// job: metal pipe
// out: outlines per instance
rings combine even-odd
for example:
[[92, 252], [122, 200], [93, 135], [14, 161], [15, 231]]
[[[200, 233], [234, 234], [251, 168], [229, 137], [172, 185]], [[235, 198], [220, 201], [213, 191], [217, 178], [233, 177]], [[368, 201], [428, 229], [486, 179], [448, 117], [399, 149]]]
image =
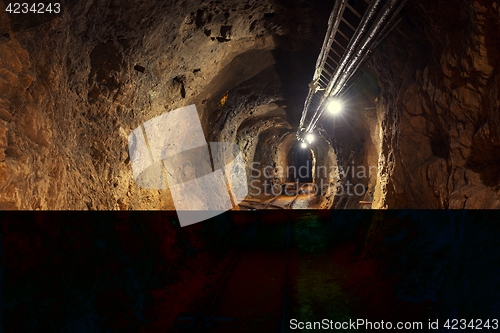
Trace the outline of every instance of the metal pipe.
[[[347, 0], [337, 0], [335, 4], [329, 19], [328, 25], [328, 29], [323, 43], [322, 49], [317, 61], [316, 66], [316, 70], [314, 74], [312, 84], [318, 81], [321, 75], [322, 69], [326, 60], [337, 30], [344, 11]], [[299, 129], [303, 127], [304, 122], [310, 107], [312, 97], [317, 92], [310, 89], [305, 103], [304, 108], [299, 125]]]
[[[343, 56], [338, 66], [335, 71], [334, 75], [331, 79], [327, 87], [325, 96], [328, 96], [328, 92], [338, 79], [343, 69], [348, 63], [352, 54], [366, 32], [369, 28], [369, 24], [375, 16], [379, 5], [383, 0], [375, 0], [371, 1], [359, 25], [350, 41], [348, 46], [347, 51]], [[317, 110], [315, 110], [311, 123], [315, 122], [321, 115], [320, 109], [325, 99], [324, 96], [319, 105]], [[331, 49], [327, 49], [322, 52], [328, 54]], [[309, 125], [305, 132], [309, 132], [311, 129]], [[338, 17], [337, 20], [340, 21], [343, 17]]]
[[[317, 123], [324, 112], [324, 102], [331, 96], [338, 96], [343, 90], [347, 82], [359, 68], [362, 61], [366, 59], [368, 52], [371, 51], [381, 33], [386, 32], [388, 26], [403, 7], [407, 0], [391, 0], [383, 7], [381, 12], [376, 19], [373, 28], [369, 30], [366, 36], [359, 47], [353, 47], [349, 49], [348, 53], [343, 56], [342, 67], [337, 67], [335, 78], [330, 81], [325, 94], [315, 115], [306, 130], [308, 132], [314, 129]], [[353, 42], [353, 46], [357, 46], [358, 42]], [[361, 33], [357, 29], [357, 37]]]
[[393, 0], [387, 4], [384, 9], [385, 9], [377, 18], [377, 23], [375, 27], [370, 31], [368, 36], [366, 37], [355, 56], [353, 60], [349, 65], [346, 71], [342, 75], [339, 82], [335, 86], [331, 86], [331, 90], [327, 90], [326, 95], [337, 95], [348, 78], [352, 76], [353, 72], [370, 49], [370, 46], [374, 45], [377, 36], [380, 36], [380, 32], [383, 31], [394, 16], [390, 14], [395, 13], [399, 7], [397, 3], [402, 1], [400, 0]]
[[316, 64], [317, 69], [313, 77], [313, 81], [317, 80], [321, 74], [321, 70], [326, 62], [327, 57], [335, 38], [334, 38], [336, 34], [345, 9], [346, 8], [347, 0], [341, 0], [336, 2], [335, 6], [329, 21], [329, 28], [323, 45], [322, 50]]
[[[343, 88], [340, 93], [341, 94], [345, 91], [349, 90], [351, 86], [355, 83], [350, 84], [349, 86], [349, 81], [355, 76], [359, 69], [364, 63], [371, 54], [376, 47], [388, 36], [397, 25], [401, 22], [402, 18], [400, 18], [394, 24], [389, 27], [389, 23], [386, 27], [381, 33], [382, 37], [376, 41], [372, 47], [368, 50], [362, 59], [358, 64], [351, 77], [347, 80], [345, 86], [344, 84], [345, 89]], [[398, 11], [393, 15], [396, 16], [404, 6], [404, 4], [408, 1], [404, 0]]]
[[352, 54], [355, 52], [356, 48], [361, 41], [368, 29], [370, 24], [375, 16], [379, 5], [383, 0], [373, 0], [370, 4], [357, 29], [350, 41], [346, 52], [343, 56], [334, 76], [330, 82], [326, 90], [328, 95], [332, 88], [336, 83], [340, 75], [343, 71], [345, 67], [349, 64]]

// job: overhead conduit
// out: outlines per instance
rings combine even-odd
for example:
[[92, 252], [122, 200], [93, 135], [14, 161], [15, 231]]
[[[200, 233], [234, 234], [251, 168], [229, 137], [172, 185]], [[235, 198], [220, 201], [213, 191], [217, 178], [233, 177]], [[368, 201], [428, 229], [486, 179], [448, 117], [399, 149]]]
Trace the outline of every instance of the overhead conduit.
[[[329, 99], [340, 97], [347, 89], [348, 85], [360, 67], [380, 42], [392, 30], [396, 18], [405, 4], [407, 0], [374, 0], [370, 1], [342, 0], [337, 0], [331, 14], [327, 31], [321, 52], [318, 58], [312, 82], [309, 85], [309, 92], [305, 102], [297, 134], [297, 138], [302, 142], [306, 133], [312, 133], [317, 126], [319, 120], [324, 112], [326, 103]], [[342, 40], [346, 40], [350, 32], [340, 29], [342, 23], [346, 27], [354, 31], [349, 40], [347, 47], [342, 46]], [[368, 4], [364, 10], [360, 2]], [[342, 55], [338, 54], [339, 49], [343, 49]]]

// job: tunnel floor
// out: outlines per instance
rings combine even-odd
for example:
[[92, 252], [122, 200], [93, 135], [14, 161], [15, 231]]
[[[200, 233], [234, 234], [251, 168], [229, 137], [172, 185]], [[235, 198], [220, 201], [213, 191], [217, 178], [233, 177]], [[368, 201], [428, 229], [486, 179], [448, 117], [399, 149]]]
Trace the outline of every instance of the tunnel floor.
[[[397, 276], [381, 276], [376, 261], [362, 257], [360, 250], [363, 244], [364, 225], [352, 235], [352, 230], [339, 230], [332, 240], [331, 233], [332, 224], [328, 221], [329, 213], [324, 211], [282, 212], [267, 213], [249, 226], [243, 239], [241, 247], [230, 252], [225, 256], [202, 266], [198, 262], [188, 264], [183, 273], [183, 281], [158, 292], [155, 306], [159, 318], [164, 318], [150, 327], [148, 332], [166, 331], [173, 332], [288, 332], [291, 318], [301, 321], [320, 321], [325, 318], [335, 321], [363, 318], [374, 320], [410, 321], [425, 317], [429, 307], [426, 302], [416, 303], [404, 302], [398, 299], [393, 289]], [[172, 296], [181, 302], [165, 302], [165, 295]], [[314, 331], [306, 329], [302, 332]]]
[[239, 210], [271, 210], [294, 209], [298, 209], [302, 210], [309, 209], [319, 209], [318, 201], [316, 196], [314, 183], [285, 183], [277, 190], [272, 190], [268, 193], [253, 197], [248, 197], [239, 204]]
[[[375, 322], [421, 322], [425, 328], [429, 320], [439, 319], [443, 325], [446, 319], [496, 319], [499, 313], [499, 213], [495, 211], [460, 211], [282, 210], [230, 211], [206, 221], [181, 228], [176, 212], [32, 212], [3, 214], [3, 295], [5, 332], [264, 332], [313, 331], [306, 329], [293, 330], [292, 322], [318, 322], [324, 319], [337, 323], [360, 319]], [[353, 329], [336, 330], [347, 333]]]

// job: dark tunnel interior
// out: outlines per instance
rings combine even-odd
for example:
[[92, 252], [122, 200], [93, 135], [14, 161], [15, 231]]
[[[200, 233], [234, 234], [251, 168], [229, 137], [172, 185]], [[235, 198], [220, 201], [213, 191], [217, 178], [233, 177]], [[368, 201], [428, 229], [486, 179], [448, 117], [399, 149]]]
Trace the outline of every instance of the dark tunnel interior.
[[289, 159], [293, 163], [289, 163], [292, 168], [290, 168], [289, 179], [290, 182], [308, 183], [313, 183], [313, 170], [315, 169], [314, 164], [312, 151], [306, 147], [302, 147], [300, 143], [296, 143], [290, 151], [288, 155]]

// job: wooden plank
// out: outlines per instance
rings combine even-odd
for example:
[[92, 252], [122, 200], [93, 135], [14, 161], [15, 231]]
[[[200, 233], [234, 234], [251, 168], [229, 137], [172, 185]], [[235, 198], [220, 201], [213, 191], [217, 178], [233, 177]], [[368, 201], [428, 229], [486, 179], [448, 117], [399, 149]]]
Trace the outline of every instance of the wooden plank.
[[352, 6], [347, 3], [346, 2], [346, 7], [350, 9], [357, 17], [358, 15], [358, 18], [360, 18], [363, 16], [355, 10]]
[[332, 61], [338, 66], [338, 62], [333, 59], [333, 58], [328, 55], [328, 57], [327, 55], [328, 59], [330, 59]]
[[340, 58], [338, 59], [342, 59], [342, 56], [336, 52], [333, 48], [330, 48], [331, 53], [332, 52]]
[[335, 39], [334, 38], [334, 42], [338, 45], [344, 50], [346, 50], [346, 48], [342, 45]]
[[337, 33], [339, 33], [341, 35], [348, 41], [351, 39], [345, 35], [339, 28], [337, 31]]
[[350, 28], [354, 31], [356, 31], [356, 28], [347, 21], [346, 19], [342, 18], [341, 21], [343, 22]]
[[[328, 71], [324, 66], [322, 71], [326, 72], [326, 74], [327, 74], [331, 77], [334, 75]], [[325, 65], [328, 65], [326, 62]]]

